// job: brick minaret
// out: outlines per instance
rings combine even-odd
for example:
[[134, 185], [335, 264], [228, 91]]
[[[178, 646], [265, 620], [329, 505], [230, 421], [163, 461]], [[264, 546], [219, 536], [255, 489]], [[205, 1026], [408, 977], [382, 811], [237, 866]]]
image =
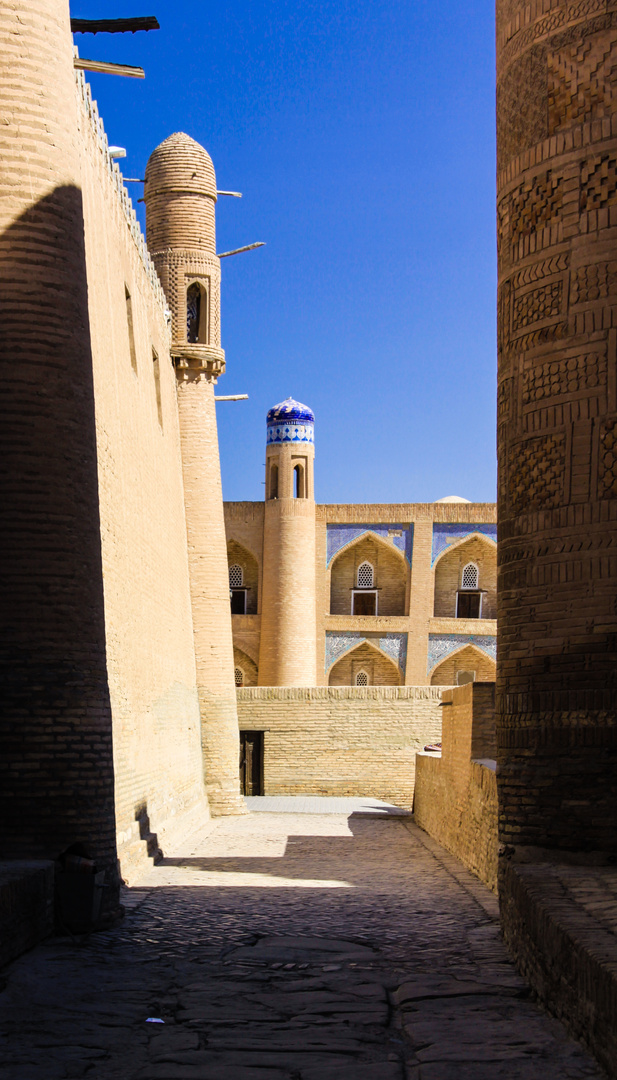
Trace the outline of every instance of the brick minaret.
[[214, 394], [214, 384], [225, 369], [224, 353], [220, 345], [220, 262], [216, 256], [215, 231], [216, 180], [212, 162], [206, 151], [190, 137], [179, 132], [166, 139], [151, 155], [146, 171], [145, 189], [147, 241], [172, 312], [172, 354], [176, 366], [194, 632], [206, 786], [212, 812], [218, 815], [245, 811], [239, 792], [239, 738], [234, 678], [229, 585]]
[[315, 533], [314, 466], [314, 415], [309, 408], [289, 398], [269, 411], [267, 419], [266, 488], [261, 630], [258, 685], [285, 686], [314, 686], [316, 681]]
[[0, 97], [3, 121], [0, 130], [0, 277], [2, 445], [0, 473], [0, 674], [2, 681], [2, 717], [0, 721], [0, 851], [7, 857], [55, 857], [72, 842], [82, 842], [108, 874], [108, 882], [117, 885], [110, 701], [107, 678], [92, 365], [77, 132], [76, 90], [67, 0], [27, 0], [0, 6]]
[[599, 857], [617, 850], [617, 562], [615, 547], [617, 520], [617, 100], [614, 73], [617, 60], [616, 5], [497, 0], [498, 247], [499, 251], [499, 425], [498, 718], [500, 839], [515, 848], [583, 851]]

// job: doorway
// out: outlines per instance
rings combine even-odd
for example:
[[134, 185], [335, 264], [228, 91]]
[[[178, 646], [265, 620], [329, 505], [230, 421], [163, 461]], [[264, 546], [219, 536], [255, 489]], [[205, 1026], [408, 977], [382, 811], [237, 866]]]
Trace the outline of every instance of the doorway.
[[264, 794], [263, 788], [264, 762], [264, 731], [256, 731], [246, 730], [240, 732], [240, 784], [242, 794], [246, 796], [259, 796]]

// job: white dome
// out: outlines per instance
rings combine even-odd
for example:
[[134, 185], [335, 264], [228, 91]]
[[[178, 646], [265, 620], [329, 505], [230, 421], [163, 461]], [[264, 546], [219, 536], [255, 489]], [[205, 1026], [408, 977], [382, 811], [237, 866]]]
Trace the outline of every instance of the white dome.
[[470, 500], [454, 495], [448, 496], [435, 501], [435, 503], [470, 503]]

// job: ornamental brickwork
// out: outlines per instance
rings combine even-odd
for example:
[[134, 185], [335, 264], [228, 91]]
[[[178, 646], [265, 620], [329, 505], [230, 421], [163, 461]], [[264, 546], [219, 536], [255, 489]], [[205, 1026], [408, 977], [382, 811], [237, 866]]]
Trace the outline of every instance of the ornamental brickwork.
[[617, 560], [613, 553], [617, 510], [617, 262], [617, 2], [592, 0], [572, 4], [559, 0], [497, 0], [498, 251], [499, 255], [498, 318], [499, 380], [498, 419], [499, 477], [498, 639], [497, 702], [499, 757], [500, 837], [507, 845], [607, 852], [617, 848], [615, 767], [617, 756]]

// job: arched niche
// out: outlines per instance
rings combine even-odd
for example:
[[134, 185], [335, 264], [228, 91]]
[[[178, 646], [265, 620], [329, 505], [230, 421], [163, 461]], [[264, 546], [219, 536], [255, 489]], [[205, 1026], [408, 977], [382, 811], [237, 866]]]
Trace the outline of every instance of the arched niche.
[[240, 671], [243, 677], [241, 683], [238, 682], [237, 676], [235, 680], [237, 686], [241, 685], [247, 687], [257, 686], [258, 682], [258, 668], [254, 661], [242, 650], [234, 645], [234, 666], [235, 672]]
[[361, 671], [367, 674], [369, 686], [396, 686], [401, 685], [401, 676], [398, 666], [388, 657], [369, 642], [364, 641], [344, 655], [332, 666], [329, 676], [329, 686], [357, 686], [356, 678]]
[[[236, 614], [242, 613], [239, 609], [241, 605], [238, 601], [245, 600], [244, 614], [258, 614], [258, 563], [254, 555], [246, 548], [234, 539], [230, 539], [227, 544], [228, 567], [234, 571], [230, 574], [230, 585], [232, 593], [243, 591], [245, 597], [237, 596], [232, 601], [232, 611], [236, 607]], [[235, 585], [239, 577], [237, 567], [242, 571], [242, 586]]]
[[352, 613], [352, 594], [358, 591], [358, 569], [366, 562], [373, 568], [373, 587], [376, 593], [377, 614], [385, 616], [401, 616], [405, 614], [406, 588], [408, 569], [404, 555], [374, 534], [368, 533], [353, 541], [339, 552], [332, 560], [330, 574], [330, 614], [347, 615]]
[[187, 283], [186, 302], [187, 334], [187, 343], [192, 344], [209, 344], [209, 298], [208, 291], [202, 281], [194, 280]]
[[[445, 618], [468, 617], [480, 617], [484, 619], [497, 619], [496, 599], [497, 553], [496, 544], [488, 538], [477, 533], [445, 550], [440, 556], [435, 565], [434, 602], [434, 616]], [[480, 615], [467, 615], [470, 606], [458, 605], [459, 595], [472, 592], [464, 586], [469, 580], [469, 575], [464, 575], [464, 571], [470, 564], [477, 568], [477, 590], [481, 595], [481, 602], [478, 606]]]
[[[495, 661], [485, 653], [473, 645], [468, 645], [461, 648], [445, 657], [431, 672], [431, 685], [449, 686], [468, 681], [485, 682], [495, 682], [496, 670]], [[471, 673], [475, 674], [473, 680], [467, 677]]]

